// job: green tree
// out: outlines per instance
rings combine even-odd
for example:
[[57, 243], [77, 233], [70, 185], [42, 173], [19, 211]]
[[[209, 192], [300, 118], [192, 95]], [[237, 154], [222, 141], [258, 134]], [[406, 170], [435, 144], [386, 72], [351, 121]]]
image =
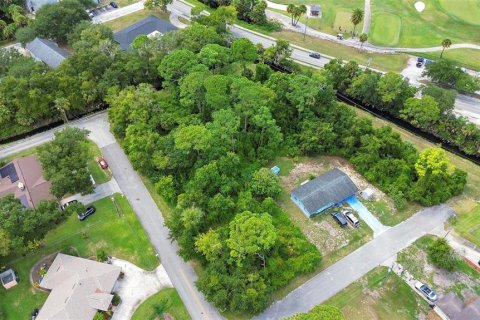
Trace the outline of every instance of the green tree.
[[280, 183], [279, 177], [272, 173], [269, 169], [265, 168], [261, 168], [254, 173], [251, 180], [249, 188], [253, 195], [259, 199], [262, 200], [268, 197], [276, 198], [280, 195], [282, 191]]
[[291, 16], [291, 24], [294, 26], [296, 26], [301, 16], [307, 12], [307, 8], [304, 4], [297, 6], [293, 4], [289, 4], [287, 7], [287, 11]]
[[410, 86], [408, 80], [404, 79], [400, 74], [389, 72], [381, 77], [377, 84], [377, 92], [379, 96], [382, 103], [381, 108], [390, 112], [395, 115], [397, 115], [402, 107], [405, 100], [414, 96], [416, 90], [414, 87]]
[[419, 99], [415, 98], [408, 98], [400, 112], [400, 117], [405, 120], [409, 121], [411, 123], [415, 126], [429, 130], [430, 130], [435, 123], [440, 119], [440, 109], [436, 100], [432, 97], [427, 95]]
[[427, 248], [428, 259], [435, 265], [448, 271], [453, 271], [456, 267], [457, 263], [457, 259], [452, 248], [444, 238], [438, 238], [431, 243]]
[[223, 249], [222, 239], [217, 231], [210, 229], [209, 231], [200, 235], [196, 238], [195, 245], [197, 251], [204, 255], [206, 260], [212, 262], [218, 259]]
[[425, 95], [433, 97], [438, 104], [439, 109], [441, 115], [447, 115], [451, 114], [452, 110], [453, 110], [457, 93], [454, 89], [444, 89], [434, 85], [426, 85], [422, 90], [422, 95], [426, 96]]
[[446, 48], [448, 48], [452, 45], [452, 41], [450, 39], [446, 38], [447, 39], [442, 40], [441, 44], [442, 46], [442, 50], [440, 56], [441, 59]]
[[239, 61], [242, 65], [245, 74], [246, 65], [249, 63], [253, 63], [257, 58], [257, 54], [256, 49], [253, 43], [249, 40], [245, 38], [238, 38], [233, 42], [231, 46], [232, 56], [235, 61]]
[[[28, 43], [34, 40], [36, 36], [36, 33], [34, 29], [30, 26], [26, 26], [17, 30], [15, 34], [15, 38], [20, 42], [23, 47], [25, 47], [27, 43]], [[1, 25], [0, 28], [1, 30]]]
[[359, 41], [361, 42], [361, 48], [362, 48], [364, 44], [368, 39], [368, 35], [366, 33], [362, 33], [359, 37]]
[[55, 133], [55, 139], [51, 142], [39, 147], [38, 153], [39, 159], [42, 165], [44, 175], [46, 179], [51, 181], [52, 185], [51, 191], [53, 195], [59, 198], [66, 194], [71, 194], [80, 193], [85, 194], [93, 192], [93, 188], [88, 169], [87, 163], [89, 156], [88, 148], [86, 144], [87, 131], [75, 128], [67, 128], [62, 131]]
[[58, 3], [52, 4], [47, 4], [43, 6], [36, 12], [33, 28], [39, 37], [50, 39], [63, 43], [67, 42], [67, 36], [79, 22], [90, 19], [86, 11], [86, 7], [78, 1], [74, 0], [65, 0]]
[[227, 244], [230, 250], [230, 255], [237, 265], [242, 266], [245, 260], [250, 256], [256, 256], [260, 258], [264, 267], [266, 263], [266, 255], [275, 243], [277, 236], [276, 230], [272, 223], [272, 218], [268, 213], [257, 214], [247, 211], [245, 211], [234, 218], [230, 224], [230, 232]]
[[144, 5], [146, 9], [152, 10], [156, 8], [160, 8], [160, 10], [164, 12], [168, 12], [167, 4], [168, 5], [170, 4], [174, 1], [172, 0], [145, 0]]
[[354, 9], [350, 18], [350, 20], [352, 23], [354, 27], [352, 32], [352, 36], [355, 37], [355, 30], [358, 24], [359, 24], [363, 21], [364, 15], [364, 11], [358, 8]]
[[11, 241], [9, 236], [6, 231], [0, 228], [0, 256], [6, 256], [10, 253], [11, 245]]

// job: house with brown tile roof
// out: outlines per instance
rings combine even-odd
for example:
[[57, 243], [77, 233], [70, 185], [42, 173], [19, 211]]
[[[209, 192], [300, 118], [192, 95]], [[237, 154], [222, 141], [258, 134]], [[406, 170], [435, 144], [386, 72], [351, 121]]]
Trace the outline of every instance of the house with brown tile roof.
[[40, 284], [40, 287], [51, 290], [49, 296], [40, 311], [36, 319], [39, 320], [92, 320], [98, 310], [106, 311], [109, 309], [113, 296], [111, 293], [121, 271], [119, 267], [104, 263], [63, 254], [59, 252]]
[[41, 165], [38, 159], [35, 155], [30, 155], [30, 156], [18, 158], [9, 163], [0, 169], [0, 198], [8, 194], [12, 194], [21, 201], [22, 204], [26, 207], [32, 208], [39, 204], [43, 200], [50, 200], [56, 198], [50, 193], [51, 183], [43, 177]]

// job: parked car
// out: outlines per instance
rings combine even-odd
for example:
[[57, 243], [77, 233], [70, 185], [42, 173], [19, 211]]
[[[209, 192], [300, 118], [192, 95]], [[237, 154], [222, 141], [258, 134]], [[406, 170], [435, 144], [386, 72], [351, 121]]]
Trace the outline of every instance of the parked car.
[[355, 228], [359, 226], [360, 222], [355, 216], [352, 212], [348, 211], [344, 213], [347, 221]]
[[312, 52], [308, 55], [311, 57], [316, 59], [320, 59], [321, 57], [320, 53], [316, 52]]
[[421, 292], [427, 299], [433, 302], [437, 300], [437, 296], [435, 292], [426, 285], [419, 281], [415, 283], [415, 288]]
[[81, 214], [78, 214], [78, 219], [81, 221], [85, 220], [86, 218], [96, 212], [96, 211], [95, 207], [91, 206], [87, 208], [86, 211]]
[[110, 5], [114, 8], [118, 8], [118, 6], [116, 2], [110, 2]]
[[343, 40], [344, 39], [343, 34], [337, 34], [337, 36], [336, 36], [338, 40]]
[[416, 66], [418, 67], [422, 67], [424, 62], [424, 58], [422, 57], [418, 57], [417, 60]]
[[32, 312], [31, 315], [31, 320], [35, 320], [38, 315], [39, 311], [36, 307]]
[[72, 204], [79, 202], [76, 200], [72, 200], [68, 202], [67, 202], [60, 206], [62, 210], [66, 210], [65, 209]]
[[99, 158], [98, 161], [99, 164], [102, 169], [106, 169], [108, 168], [108, 164], [104, 158]]
[[332, 216], [335, 220], [341, 227], [345, 227], [347, 226], [347, 222], [344, 215], [341, 213], [336, 211], [331, 214]]

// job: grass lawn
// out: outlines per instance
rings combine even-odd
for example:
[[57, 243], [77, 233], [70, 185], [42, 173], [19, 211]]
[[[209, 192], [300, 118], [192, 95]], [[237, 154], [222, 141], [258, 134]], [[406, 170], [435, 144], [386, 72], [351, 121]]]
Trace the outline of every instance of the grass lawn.
[[386, 201], [382, 199], [367, 201], [362, 199], [362, 203], [379, 219], [382, 224], [389, 226], [393, 226], [405, 220], [411, 216], [416, 212], [421, 209], [421, 206], [415, 203], [409, 203], [405, 209], [399, 210], [393, 210]]
[[366, 275], [343, 290], [325, 302], [325, 304], [333, 305], [341, 309], [345, 319], [367, 320], [372, 319], [397, 319], [395, 320], [419, 319], [419, 315], [427, 313], [428, 308], [428, 304], [422, 299], [399, 277], [395, 273], [391, 272], [385, 267], [377, 267]]
[[95, 256], [98, 249], [103, 249], [109, 255], [130, 261], [140, 267], [149, 270], [154, 269], [159, 263], [154, 251], [136, 216], [130, 206], [126, 198], [119, 194], [115, 194], [115, 200], [121, 213], [119, 217], [111, 198], [105, 198], [93, 203], [98, 211], [83, 222], [79, 222], [76, 216], [70, 217], [56, 228], [47, 234], [40, 248], [24, 257], [20, 256], [10, 257], [0, 261], [0, 264], [13, 268], [18, 274], [21, 280], [19, 285], [7, 291], [0, 289], [0, 307], [5, 313], [7, 319], [27, 319], [33, 308], [41, 306], [47, 297], [47, 293], [40, 293], [33, 290], [28, 278], [30, 270], [37, 261], [45, 256], [70, 247], [74, 246], [82, 257], [88, 257]]
[[169, 22], [169, 14], [163, 12], [159, 10], [150, 10], [145, 9], [138, 11], [122, 17], [106, 22], [103, 24], [111, 28], [113, 32], [119, 31], [151, 15], [153, 15], [168, 22]]
[[167, 299], [168, 303], [167, 304], [168, 307], [163, 311], [169, 314], [177, 320], [186, 320], [191, 318], [176, 290], [173, 288], [168, 288], [162, 290], [149, 298], [145, 302], [141, 304], [132, 316], [132, 320], [139, 320], [154, 319], [156, 315], [154, 308], [155, 305], [159, 305]]
[[397, 44], [399, 40], [402, 23], [401, 18], [395, 14], [385, 13], [378, 13], [373, 18], [374, 23], [371, 26], [371, 37], [370, 42], [380, 45], [387, 46], [393, 46]]
[[[274, 0], [273, 2], [285, 4], [304, 4], [309, 5], [317, 3], [321, 5], [322, 18], [314, 18], [312, 17], [308, 19], [308, 25], [312, 28], [331, 34], [343, 33], [347, 38], [349, 33], [353, 30], [353, 26], [350, 20], [351, 14], [354, 9], [359, 8], [363, 10], [364, 6], [364, 1], [360, 0], [281, 0]], [[357, 26], [356, 31], [359, 32], [362, 30], [363, 22]], [[306, 19], [302, 17], [300, 20], [302, 23], [306, 23]]]
[[[480, 71], [480, 50], [474, 49], [447, 49], [443, 55], [443, 59], [450, 60], [455, 64], [459, 66], [478, 71]], [[438, 60], [440, 56], [441, 51], [436, 52], [422, 53], [411, 53], [416, 56], [420, 56], [434, 60]]]
[[[456, 222], [453, 226], [457, 232], [476, 244], [480, 246], [480, 233], [479, 229], [474, 227], [479, 226], [480, 220], [479, 214], [480, 212], [480, 205], [477, 204], [480, 199], [480, 167], [470, 161], [455, 155], [447, 151], [447, 156], [455, 166], [468, 173], [466, 186], [462, 195], [450, 200], [448, 203], [453, 206], [457, 214]], [[378, 118], [365, 111], [351, 107], [359, 116], [366, 117], [372, 120], [375, 127], [386, 125], [391, 126], [394, 131], [399, 133], [403, 140], [411, 143], [420, 151], [426, 148], [435, 147], [436, 145], [387, 121]]]
[[89, 159], [87, 163], [88, 168], [96, 184], [101, 184], [107, 182], [111, 179], [112, 174], [111, 174], [110, 170], [104, 170], [98, 165], [97, 159], [102, 156], [101, 151], [95, 143], [89, 140], [88, 141], [89, 155]]
[[404, 54], [392, 54], [386, 55], [382, 54], [378, 54], [362, 51], [359, 49], [346, 46], [329, 41], [316, 38], [307, 35], [304, 41], [303, 38], [303, 34], [289, 31], [283, 31], [270, 33], [270, 36], [287, 40], [292, 44], [293, 44], [334, 57], [346, 60], [353, 60], [362, 65], [368, 65], [373, 68], [385, 71], [392, 71], [399, 72], [403, 70], [408, 60], [408, 55]]
[[[417, 12], [414, 6], [415, 1], [409, 0], [372, 0], [372, 27], [369, 34], [371, 41], [375, 44], [399, 47], [422, 47], [439, 46], [444, 38], [449, 38], [455, 43], [467, 42], [474, 43], [480, 43], [480, 39], [478, 36], [478, 30], [480, 23], [480, 3], [476, 0], [464, 0], [460, 1], [450, 0], [423, 0], [426, 6], [423, 12]], [[394, 38], [388, 35], [394, 33], [392, 29], [394, 23], [392, 16], [394, 15], [400, 19], [400, 29], [397, 41], [389, 42]], [[386, 19], [388, 15], [391, 19]], [[395, 22], [396, 27], [399, 22]]]

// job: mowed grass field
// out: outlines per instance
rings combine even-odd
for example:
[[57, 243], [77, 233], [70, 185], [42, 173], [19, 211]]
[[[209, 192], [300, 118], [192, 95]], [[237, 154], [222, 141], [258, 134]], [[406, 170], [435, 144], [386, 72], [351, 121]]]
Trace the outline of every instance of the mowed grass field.
[[372, 43], [385, 46], [400, 47], [424, 47], [439, 46], [444, 38], [450, 38], [453, 43], [480, 43], [479, 31], [480, 23], [480, 0], [424, 0], [425, 10], [419, 13], [414, 6], [415, 0], [372, 0], [372, 19], [369, 39]]
[[93, 203], [97, 210], [95, 214], [81, 223], [76, 216], [71, 216], [64, 222], [48, 233], [42, 242], [42, 246], [26, 256], [11, 256], [0, 260], [0, 264], [14, 269], [20, 278], [20, 284], [7, 291], [2, 288], [0, 292], [0, 307], [4, 312], [7, 319], [28, 319], [32, 309], [41, 307], [47, 297], [47, 293], [35, 291], [29, 281], [29, 272], [35, 263], [46, 256], [73, 246], [83, 258], [95, 256], [98, 249], [103, 249], [109, 255], [130, 261], [143, 269], [152, 270], [159, 264], [149, 240], [126, 198], [116, 193], [115, 198], [120, 214], [116, 211], [115, 206], [110, 197], [105, 198]]
[[132, 320], [160, 319], [161, 319], [161, 315], [156, 313], [155, 307], [164, 306], [164, 312], [170, 314], [174, 319], [183, 320], [187, 320], [191, 318], [182, 301], [175, 288], [166, 288], [153, 295], [140, 305], [133, 315]]

